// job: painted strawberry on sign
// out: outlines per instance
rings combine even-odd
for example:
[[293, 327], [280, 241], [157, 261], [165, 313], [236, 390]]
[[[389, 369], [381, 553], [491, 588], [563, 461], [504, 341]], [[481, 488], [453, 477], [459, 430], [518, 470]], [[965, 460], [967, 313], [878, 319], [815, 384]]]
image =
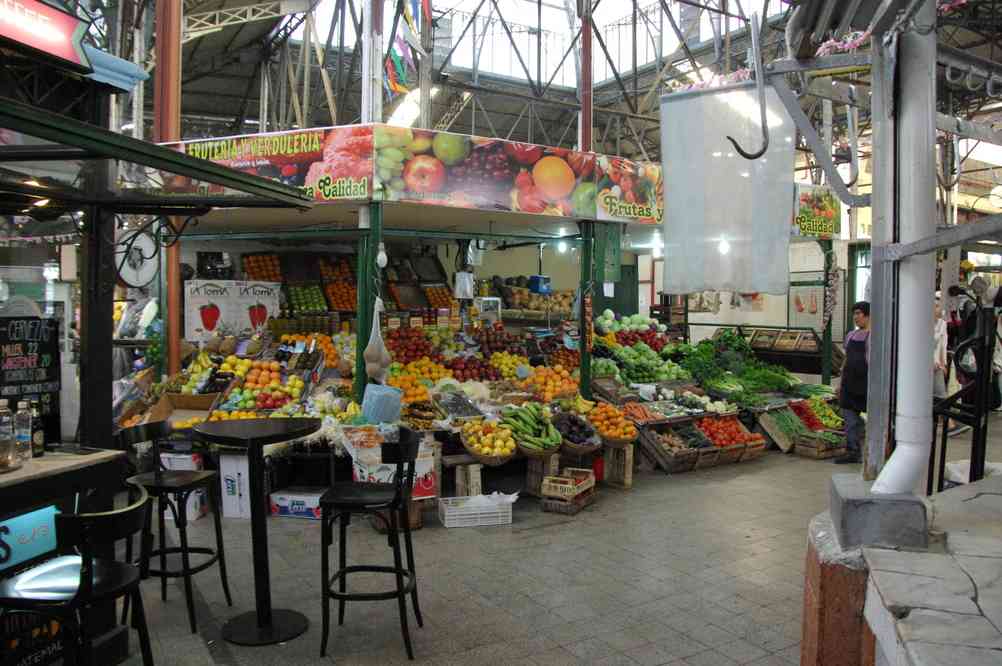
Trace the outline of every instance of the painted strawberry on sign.
[[200, 317], [204, 328], [208, 331], [214, 331], [220, 316], [220, 308], [215, 303], [210, 303], [199, 308]]
[[258, 303], [248, 308], [248, 315], [252, 328], [257, 329], [263, 326], [267, 322], [268, 314], [266, 306], [260, 303]]

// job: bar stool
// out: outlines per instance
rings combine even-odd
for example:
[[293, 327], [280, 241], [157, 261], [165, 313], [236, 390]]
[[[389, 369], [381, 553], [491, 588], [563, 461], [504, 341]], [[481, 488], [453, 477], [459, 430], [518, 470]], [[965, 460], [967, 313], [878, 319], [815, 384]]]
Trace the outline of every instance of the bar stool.
[[[218, 562], [222, 586], [228, 605], [233, 606], [228, 584], [218, 496], [220, 492], [218, 472], [214, 471], [174, 470], [163, 469], [160, 454], [160, 441], [170, 436], [170, 427], [165, 421], [125, 428], [116, 437], [118, 448], [125, 449], [137, 443], [151, 441], [154, 458], [154, 471], [129, 477], [128, 481], [142, 486], [157, 500], [159, 536], [158, 549], [152, 549], [152, 501], [147, 510], [150, 516], [143, 531], [141, 548], [144, 574], [161, 578], [161, 600], [167, 601], [167, 579], [172, 578], [183, 578], [191, 633], [197, 632], [191, 577]], [[216, 549], [188, 546], [186, 509], [189, 496], [198, 489], [206, 489], [213, 515], [216, 537]], [[165, 517], [168, 508], [172, 513], [179, 535], [180, 545], [172, 548], [166, 545]], [[181, 554], [181, 569], [171, 570], [167, 568], [167, 554]], [[210, 556], [203, 563], [193, 567], [189, 561], [192, 553]], [[150, 569], [149, 561], [152, 556], [159, 556], [159, 569]], [[132, 538], [126, 543], [126, 559], [132, 559]], [[122, 616], [129, 610], [126, 603]]]
[[[381, 448], [382, 463], [396, 465], [393, 483], [349, 483], [333, 485], [320, 499], [322, 511], [322, 610], [323, 632], [320, 656], [325, 656], [330, 628], [330, 600], [338, 599], [338, 624], [343, 625], [346, 601], [372, 601], [397, 599], [404, 642], [409, 659], [414, 660], [408, 627], [406, 602], [407, 594], [411, 597], [418, 626], [423, 627], [416, 586], [416, 575], [408, 512], [415, 473], [415, 463], [419, 447], [417, 433], [401, 426], [399, 443], [382, 443]], [[352, 514], [371, 514], [384, 511], [389, 517], [388, 542], [393, 551], [394, 566], [357, 565], [347, 566], [346, 547], [347, 530]], [[346, 593], [346, 581], [348, 574], [361, 572], [393, 574], [396, 580], [396, 590], [372, 593]], [[333, 526], [335, 521], [339, 521], [339, 569], [331, 576], [329, 572], [329, 550], [333, 540]], [[400, 547], [400, 534], [403, 530], [407, 567], [403, 568]], [[332, 589], [337, 582], [338, 590]]]
[[141, 571], [134, 563], [94, 557], [95, 549], [115, 542], [142, 530], [148, 515], [149, 494], [141, 486], [130, 484], [128, 506], [117, 510], [77, 514], [59, 513], [54, 516], [58, 555], [0, 581], [0, 608], [8, 612], [29, 613], [57, 620], [63, 633], [64, 664], [73, 666], [91, 663], [91, 637], [87, 635], [88, 610], [92, 604], [124, 597], [132, 602], [132, 626], [137, 630], [144, 666], [153, 666], [150, 638], [140, 591]]

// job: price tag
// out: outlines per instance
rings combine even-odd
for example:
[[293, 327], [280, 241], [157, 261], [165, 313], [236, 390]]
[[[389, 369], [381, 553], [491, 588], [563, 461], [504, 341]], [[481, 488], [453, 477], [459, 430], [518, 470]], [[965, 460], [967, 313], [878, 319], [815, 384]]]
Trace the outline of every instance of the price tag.
[[411, 316], [409, 322], [409, 326], [412, 328], [423, 329], [424, 325], [423, 317], [419, 316]]
[[401, 321], [399, 317], [387, 317], [387, 328], [390, 330], [394, 330], [399, 329], [401, 325]]
[[437, 326], [441, 328], [449, 327], [450, 323], [450, 317], [446, 315], [446, 316], [439, 315], [437, 318]]

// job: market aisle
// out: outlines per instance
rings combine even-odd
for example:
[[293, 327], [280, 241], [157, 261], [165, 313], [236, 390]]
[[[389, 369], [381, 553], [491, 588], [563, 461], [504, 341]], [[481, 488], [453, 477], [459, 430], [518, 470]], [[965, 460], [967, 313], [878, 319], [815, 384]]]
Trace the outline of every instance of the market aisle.
[[[770, 453], [762, 461], [677, 476], [641, 474], [629, 494], [603, 488], [596, 506], [574, 518], [541, 513], [534, 501], [519, 502], [513, 527], [445, 530], [436, 524], [415, 532], [421, 600], [427, 626], [412, 630], [419, 664], [720, 664], [747, 663], [780, 665], [799, 662], [802, 579], [807, 521], [827, 505], [828, 481], [834, 465]], [[219, 622], [252, 605], [250, 541], [247, 521], [224, 520], [235, 608], [226, 607], [213, 569], [196, 577], [202, 640], [185, 632], [182, 590], [174, 586], [165, 608], [154, 585], [147, 586], [146, 601], [158, 643], [158, 665], [217, 663], [241, 666], [280, 664], [330, 664], [317, 656], [320, 638], [319, 525], [311, 520], [275, 519], [269, 521], [275, 605], [305, 611], [312, 623], [306, 636], [282, 646], [244, 649], [219, 640]], [[348, 605], [345, 627], [332, 631], [331, 646], [338, 665], [406, 663], [394, 603]], [[365, 524], [352, 526], [348, 558], [390, 561], [385, 539]], [[210, 538], [211, 520], [195, 522], [192, 541]]]

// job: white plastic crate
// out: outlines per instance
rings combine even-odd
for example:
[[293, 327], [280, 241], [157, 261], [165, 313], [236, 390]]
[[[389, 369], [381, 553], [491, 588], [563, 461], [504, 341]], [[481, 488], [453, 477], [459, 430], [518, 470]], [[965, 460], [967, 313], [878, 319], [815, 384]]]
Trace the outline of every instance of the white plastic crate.
[[438, 510], [440, 521], [447, 528], [506, 525], [512, 523], [512, 504], [506, 503], [490, 508], [476, 505], [468, 507], [470, 497], [439, 498]]

